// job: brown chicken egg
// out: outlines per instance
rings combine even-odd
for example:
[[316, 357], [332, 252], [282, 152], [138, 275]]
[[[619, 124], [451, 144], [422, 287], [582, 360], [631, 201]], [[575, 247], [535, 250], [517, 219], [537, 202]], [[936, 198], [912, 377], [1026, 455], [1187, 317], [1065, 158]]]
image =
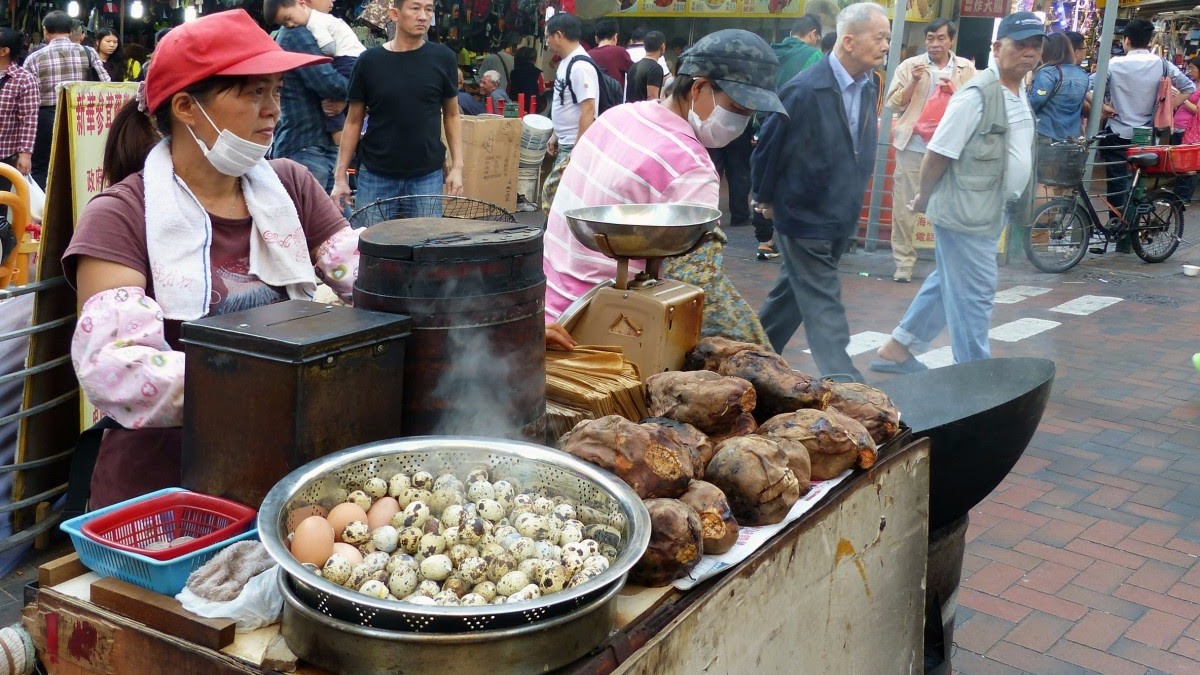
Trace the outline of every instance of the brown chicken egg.
[[363, 562], [363, 555], [355, 546], [341, 542], [333, 543], [333, 552], [342, 555], [349, 563], [352, 568]]
[[334, 542], [334, 529], [326, 519], [319, 516], [311, 516], [300, 522], [295, 531], [291, 544], [291, 552], [300, 563], [309, 563], [319, 566], [323, 566], [333, 552]]
[[367, 512], [367, 516], [366, 521], [371, 529], [374, 530], [385, 525], [389, 525], [393, 517], [401, 511], [398, 501], [394, 498], [385, 496], [378, 499]]
[[350, 502], [344, 502], [334, 507], [330, 512], [327, 518], [329, 524], [333, 527], [334, 531], [340, 535], [349, 523], [357, 521], [367, 522], [367, 514], [362, 508], [355, 504]]

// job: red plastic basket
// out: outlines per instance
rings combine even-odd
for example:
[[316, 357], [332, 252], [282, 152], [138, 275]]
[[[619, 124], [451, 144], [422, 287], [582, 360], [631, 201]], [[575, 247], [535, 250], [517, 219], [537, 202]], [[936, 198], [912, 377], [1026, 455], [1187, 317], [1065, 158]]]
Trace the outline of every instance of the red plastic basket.
[[[256, 514], [255, 510], [226, 499], [185, 491], [177, 491], [133, 504], [96, 518], [83, 525], [81, 529], [85, 536], [100, 544], [123, 551], [137, 554], [161, 561], [170, 560], [214, 544], [247, 531], [252, 527]], [[161, 541], [170, 541], [184, 536], [196, 537], [192, 541], [163, 550], [146, 550], [146, 545]]]
[[1128, 148], [1126, 152], [1127, 156], [1142, 153], [1153, 153], [1159, 156], [1159, 163], [1153, 166], [1143, 168], [1143, 173], [1156, 175], [1165, 174], [1179, 174], [1200, 171], [1200, 143], [1174, 146], [1149, 146]]

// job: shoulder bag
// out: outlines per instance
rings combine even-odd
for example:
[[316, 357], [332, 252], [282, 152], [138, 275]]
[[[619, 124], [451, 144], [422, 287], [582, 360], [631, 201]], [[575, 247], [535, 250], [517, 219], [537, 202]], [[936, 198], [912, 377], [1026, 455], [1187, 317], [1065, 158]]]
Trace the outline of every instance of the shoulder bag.
[[1152, 126], [1159, 131], [1169, 131], [1173, 124], [1174, 109], [1171, 104], [1172, 90], [1172, 82], [1168, 74], [1167, 61], [1162, 59], [1162, 76], [1159, 82], [1154, 103], [1154, 111], [1152, 117]]

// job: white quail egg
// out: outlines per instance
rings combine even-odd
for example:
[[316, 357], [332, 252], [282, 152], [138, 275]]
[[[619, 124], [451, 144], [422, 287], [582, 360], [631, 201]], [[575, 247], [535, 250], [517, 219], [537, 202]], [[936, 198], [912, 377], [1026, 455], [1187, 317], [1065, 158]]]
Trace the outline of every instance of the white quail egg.
[[390, 559], [389, 554], [382, 552], [374, 552], [364, 557], [361, 564], [372, 571], [384, 570]]
[[438, 476], [434, 481], [431, 489], [434, 491], [446, 489], [462, 491], [463, 487], [463, 483], [454, 474], [446, 473]]
[[494, 541], [506, 549], [510, 549], [518, 540], [522, 539], [521, 534], [509, 526], [503, 533], [494, 533], [493, 536]]
[[389, 595], [389, 591], [386, 585], [379, 581], [373, 579], [364, 583], [358, 590], [361, 593], [379, 599], [384, 599]]
[[414, 592], [419, 582], [417, 573], [414, 569], [408, 568], [404, 568], [390, 574], [387, 586], [390, 592], [397, 597], [404, 597]]
[[459, 572], [465, 580], [474, 585], [477, 585], [488, 580], [488, 563], [482, 557], [471, 557], [463, 560], [459, 565]]
[[465, 595], [460, 599], [459, 604], [462, 606], [483, 606], [488, 604], [488, 600], [478, 593], [473, 592]]
[[486, 499], [477, 503], [479, 515], [483, 518], [494, 523], [504, 518], [505, 514], [504, 510], [500, 503], [492, 499]]
[[467, 490], [467, 497], [470, 501], [478, 503], [487, 500], [494, 500], [495, 496], [495, 492], [492, 484], [486, 481], [477, 481], [469, 484]]
[[387, 495], [388, 491], [388, 483], [383, 479], [379, 477], [372, 477], [366, 481], [363, 487], [363, 491], [373, 499], [378, 499]]
[[426, 490], [431, 490], [433, 486], [434, 478], [428, 471], [418, 471], [412, 475], [412, 483], [415, 488]]
[[322, 576], [333, 583], [340, 585], [344, 584], [348, 580], [353, 568], [342, 554], [334, 553], [326, 562], [322, 570]]
[[424, 595], [431, 598], [441, 591], [441, 585], [436, 581], [428, 579], [420, 581], [414, 593], [420, 595]]
[[420, 570], [421, 574], [425, 579], [435, 581], [441, 581], [449, 577], [453, 568], [453, 565], [449, 557], [442, 554], [437, 554], [425, 558], [420, 564]]
[[550, 559], [557, 560], [559, 556], [555, 554], [554, 549], [557, 547], [548, 541], [539, 541], [535, 543], [536, 553], [536, 557], [542, 559]]
[[344, 529], [341, 535], [342, 541], [354, 545], [365, 543], [370, 537], [370, 530], [367, 523], [360, 521], [351, 521]]
[[425, 534], [421, 538], [417, 554], [426, 558], [434, 555], [443, 553], [446, 549], [446, 543], [444, 538], [438, 534]]
[[490, 581], [484, 581], [474, 586], [472, 592], [483, 597], [489, 602], [490, 602], [498, 595], [495, 584]]
[[404, 598], [403, 601], [418, 605], [429, 605], [431, 606], [436, 604], [432, 596], [414, 594]]
[[463, 521], [465, 512], [462, 505], [456, 503], [448, 506], [441, 512], [441, 523], [448, 527], [460, 527]]
[[[405, 491], [411, 488], [411, 481], [408, 475], [399, 472], [391, 477], [388, 484], [388, 495], [398, 500], [403, 495]], [[407, 504], [401, 504], [402, 507]]]
[[385, 525], [376, 529], [372, 534], [371, 541], [375, 546], [378, 551], [390, 554], [397, 549], [399, 533], [396, 528], [389, 525]]
[[511, 595], [520, 591], [531, 583], [529, 576], [518, 570], [505, 574], [497, 583], [497, 591], [503, 595]]

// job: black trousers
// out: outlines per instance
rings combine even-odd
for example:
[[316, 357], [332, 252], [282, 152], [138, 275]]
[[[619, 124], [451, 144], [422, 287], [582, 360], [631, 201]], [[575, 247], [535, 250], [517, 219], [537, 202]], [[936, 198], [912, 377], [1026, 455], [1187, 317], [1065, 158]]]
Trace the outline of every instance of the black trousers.
[[740, 225], [749, 223], [751, 219], [750, 201], [750, 159], [753, 148], [752, 144], [753, 132], [752, 125], [748, 125], [746, 131], [728, 145], [722, 148], [709, 149], [710, 156], [716, 167], [719, 177], [723, 173], [728, 183], [728, 189], [730, 220], [731, 225]]
[[1101, 160], [1106, 163], [1107, 185], [1105, 190], [1109, 194], [1106, 198], [1114, 207], [1121, 209], [1125, 203], [1125, 199], [1130, 187], [1129, 182], [1130, 176], [1125, 152], [1130, 143], [1129, 139], [1124, 139], [1114, 134], [1102, 137], [1100, 141], [1099, 153]]
[[43, 106], [38, 109], [37, 126], [34, 148], [31, 159], [31, 176], [45, 191], [47, 183], [54, 129], [56, 106]]
[[849, 341], [849, 327], [841, 297], [841, 289], [838, 266], [841, 257], [849, 249], [849, 238], [828, 239], [801, 239], [779, 234], [776, 238], [776, 247], [781, 252], [782, 266], [777, 280], [760, 312], [760, 320], [776, 353], [782, 352], [799, 327], [803, 324], [811, 352], [821, 376], [836, 374], [850, 375], [857, 383], [865, 381], [846, 351]]

